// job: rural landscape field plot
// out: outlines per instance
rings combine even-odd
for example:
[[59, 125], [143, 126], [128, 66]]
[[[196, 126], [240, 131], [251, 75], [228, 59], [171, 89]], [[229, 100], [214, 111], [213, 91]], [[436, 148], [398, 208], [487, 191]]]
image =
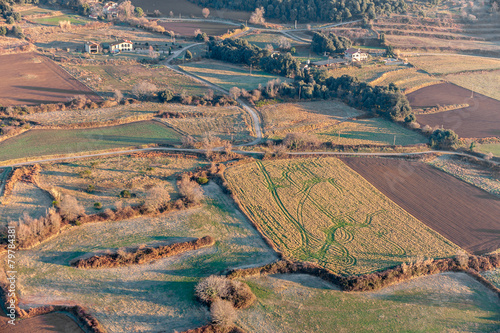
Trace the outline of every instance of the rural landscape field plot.
[[2, 73], [2, 79], [0, 83], [0, 103], [2, 106], [15, 105], [31, 105], [43, 103], [60, 102], [65, 102], [76, 95], [84, 95], [93, 100], [100, 100], [101, 98], [83, 84], [69, 75], [49, 59], [34, 53], [21, 53], [23, 54], [0, 55], [0, 73]]
[[[275, 255], [265, 244], [261, 237], [229, 199], [215, 184], [203, 187], [210, 197], [202, 207], [152, 218], [138, 218], [117, 222], [89, 224], [74, 228], [30, 250], [20, 252], [18, 263], [19, 288], [22, 306], [61, 303], [78, 303], [87, 308], [109, 332], [169, 332], [180, 331], [205, 325], [209, 320], [207, 311], [194, 299], [194, 287], [200, 278], [213, 274], [219, 274], [226, 269], [251, 264], [263, 264], [276, 259]], [[100, 252], [110, 249], [115, 251], [121, 247], [136, 247], [141, 244], [154, 245], [200, 237], [210, 234], [216, 241], [215, 246], [186, 253], [182, 255], [158, 260], [151, 263], [129, 267], [92, 270], [77, 269], [69, 265], [70, 261], [88, 253]]]
[[473, 91], [495, 99], [500, 101], [500, 70], [495, 70], [493, 71], [480, 71], [471, 73], [455, 74], [446, 75], [445, 78], [448, 81]]
[[[145, 11], [152, 12], [155, 10], [159, 10], [163, 16], [167, 17], [171, 11], [176, 18], [181, 14], [183, 18], [190, 17], [188, 18], [195, 17], [202, 18], [202, 11], [203, 7], [197, 5], [187, 0], [167, 0], [163, 1], [141, 0], [133, 0], [132, 3], [134, 6], [143, 8]], [[250, 12], [239, 11], [223, 9], [218, 9], [210, 8], [210, 17], [244, 21], [249, 19], [251, 14]]]
[[64, 15], [56, 16], [44, 17], [36, 18], [32, 18], [29, 20], [39, 24], [48, 25], [58, 26], [60, 21], [68, 21], [73, 25], [83, 25], [88, 23], [92, 21], [83, 18], [82, 16], [69, 14], [70, 15], [66, 14]]
[[249, 309], [240, 312], [238, 324], [249, 332], [272, 333], [335, 332], [452, 332], [456, 331], [467, 332], [491, 332], [499, 329], [499, 316], [500, 304], [497, 296], [480, 283], [464, 273], [445, 273], [416, 279], [386, 288], [378, 292], [362, 293], [346, 293], [338, 290], [318, 278], [306, 275], [277, 275], [246, 279], [257, 297], [257, 304]]
[[357, 172], [398, 205], [431, 228], [459, 246], [473, 253], [485, 253], [497, 250], [500, 246], [498, 216], [500, 216], [500, 201], [498, 197], [421, 162], [384, 158], [373, 158], [351, 157], [353, 158], [341, 158], [347, 165]]
[[42, 333], [67, 332], [76, 333], [85, 333], [71, 317], [66, 314], [57, 312], [25, 319], [18, 321], [13, 325], [8, 323], [9, 318], [0, 316], [0, 332], [19, 333], [33, 332]]
[[470, 90], [460, 87], [450, 83], [443, 83], [441, 84], [425, 87], [415, 91], [407, 95], [408, 100], [413, 108], [422, 107], [431, 107], [462, 104], [468, 104], [469, 106], [464, 108], [429, 114], [421, 114], [417, 115], [417, 121], [423, 125], [428, 125], [432, 127], [442, 127], [454, 130], [461, 138], [471, 138], [500, 137], [500, 105], [500, 101], [487, 97], [477, 93], [472, 94]]
[[500, 59], [481, 57], [454, 55], [424, 55], [422, 56], [412, 57], [408, 58], [410, 62], [419, 68], [424, 70], [431, 74], [438, 75], [456, 73], [465, 71], [484, 70], [500, 69]]
[[271, 44], [276, 50], [279, 47], [278, 42], [280, 39], [284, 39], [292, 45], [299, 45], [310, 46], [305, 43], [296, 41], [281, 34], [275, 33], [262, 32], [258, 31], [259, 32], [255, 32], [249, 33], [241, 37], [241, 39], [245, 39], [251, 44], [255, 45], [261, 48], [265, 48], [267, 44]]
[[152, 66], [132, 62], [125, 64], [99, 64], [95, 65], [91, 63], [82, 65], [68, 64], [64, 65], [66, 69], [80, 80], [89, 84], [94, 90], [104, 93], [112, 94], [115, 89], [122, 91], [122, 93], [129, 96], [133, 96], [132, 92], [134, 85], [143, 81], [147, 81], [156, 85], [159, 90], [168, 89], [178, 94], [184, 92], [190, 95], [202, 95], [206, 93], [208, 89], [206, 86], [186, 76], [176, 73], [164, 66], [160, 65]]
[[180, 66], [183, 69], [188, 72], [196, 75], [210, 82], [220, 86], [228, 90], [234, 86], [248, 90], [256, 89], [260, 84], [264, 86], [266, 85], [268, 81], [278, 78], [283, 81], [288, 81], [289, 79], [258, 70], [253, 69], [250, 75], [250, 67], [245, 67], [212, 60], [202, 60], [204, 61], [190, 63]]
[[241, 203], [243, 209], [277, 248], [289, 257], [305, 261], [313, 261], [337, 273], [346, 274], [361, 274], [399, 264], [414, 256], [445, 257], [455, 254], [458, 247], [424, 225], [395, 204], [338, 159], [334, 158], [312, 158], [306, 159], [280, 160], [265, 162], [259, 161], [227, 169], [225, 175], [228, 183]]
[[182, 22], [176, 21], [159, 21], [158, 24], [162, 26], [169, 31], [173, 31], [177, 34], [183, 36], [192, 37], [196, 36], [194, 31], [200, 30], [210, 36], [219, 36], [225, 34], [228, 30], [232, 30], [240, 27], [237, 25], [227, 24], [216, 22], [192, 21], [186, 21]]
[[[98, 202], [102, 204], [102, 209], [116, 208], [116, 203], [120, 202], [124, 205], [140, 205], [148, 195], [148, 190], [157, 185], [167, 189], [172, 199], [177, 199], [178, 195], [175, 186], [176, 178], [183, 172], [192, 170], [204, 163], [197, 159], [176, 158], [160, 153], [152, 153], [152, 155], [125, 155], [74, 160], [70, 162], [43, 164], [39, 182], [43, 188], [48, 190], [52, 189], [61, 194], [68, 194], [75, 197], [86, 209], [87, 214], [95, 213], [94, 203]], [[131, 194], [132, 198], [119, 198], [121, 190], [128, 190]], [[89, 186], [93, 186], [93, 191], [88, 191]]]
[[[173, 127], [177, 130], [184, 134], [193, 136], [196, 140], [201, 140], [205, 134], [210, 133], [224, 140], [228, 140], [237, 142], [248, 141], [254, 136], [252, 121], [247, 112], [240, 108], [235, 106], [223, 107], [207, 107], [209, 106], [200, 107], [179, 105], [171, 108], [172, 110], [181, 114], [186, 113], [186, 118], [161, 118], [161, 121], [166, 123]], [[196, 112], [196, 116], [189, 115]]]
[[46, 155], [69, 154], [73, 154], [83, 152], [126, 147], [135, 147], [150, 144], [171, 144], [180, 143], [180, 134], [160, 123], [151, 121], [145, 121], [121, 125], [97, 128], [64, 130], [32, 130], [24, 133], [0, 143], [0, 161], [2, 161]]
[[258, 108], [263, 120], [264, 131], [267, 137], [278, 138], [285, 136], [287, 133], [309, 131], [333, 125], [348, 118], [351, 118], [362, 114], [363, 112], [348, 106], [342, 102], [331, 100], [333, 101], [321, 101], [293, 103], [280, 103], [262, 106]]
[[341, 145], [359, 145], [363, 144], [378, 145], [405, 145], [427, 144], [429, 140], [424, 136], [395, 123], [383, 118], [371, 118], [369, 119], [347, 120], [324, 130], [316, 132], [321, 141], [325, 141]]
[[456, 177], [482, 189], [493, 194], [500, 196], [500, 179], [499, 175], [484, 167], [462, 160], [457, 157], [453, 157], [449, 155], [444, 155], [429, 161], [429, 164]]
[[495, 155], [496, 156], [500, 157], [500, 143], [493, 143], [491, 144], [483, 144], [479, 145], [479, 151], [480, 151], [487, 154], [491, 153]]
[[352, 76], [357, 78], [361, 81], [370, 82], [379, 78], [383, 75], [390, 72], [406, 69], [407, 67], [402, 65], [388, 66], [381, 64], [375, 65], [366, 65], [361, 68], [353, 67], [346, 67], [332, 70], [327, 73], [333, 77], [340, 77], [343, 75], [347, 75]]
[[386, 86], [392, 83], [396, 84], [404, 92], [409, 92], [413, 90], [423, 86], [430, 85], [440, 82], [440, 80], [433, 76], [429, 75], [423, 71], [415, 68], [407, 68], [398, 70], [386, 72], [374, 80], [369, 83], [372, 85], [377, 85]]
[[38, 218], [43, 215], [45, 215], [47, 209], [52, 206], [52, 198], [42, 190], [36, 187], [35, 185], [22, 182], [17, 182], [15, 185], [11, 195], [7, 197], [2, 197], [2, 202], [0, 206], [0, 226], [5, 225], [11, 221], [16, 221], [23, 217], [23, 214], [27, 214], [34, 218]]

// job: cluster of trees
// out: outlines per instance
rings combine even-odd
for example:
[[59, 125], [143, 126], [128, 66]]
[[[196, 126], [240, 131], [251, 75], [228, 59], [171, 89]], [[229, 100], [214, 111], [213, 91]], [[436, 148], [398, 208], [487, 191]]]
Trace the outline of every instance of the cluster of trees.
[[220, 42], [214, 41], [208, 42], [209, 50], [209, 54], [211, 58], [217, 59], [233, 63], [241, 63], [251, 66], [260, 67], [266, 71], [289, 77], [293, 77], [300, 73], [300, 62], [296, 59], [292, 57], [290, 53], [274, 54], [270, 51], [251, 44], [247, 41], [242, 39], [226, 39]]
[[[253, 11], [257, 8], [259, 11], [257, 16], [261, 18], [263, 17], [282, 20], [284, 22], [291, 22], [297, 20], [300, 22], [333, 21], [339, 21], [354, 18], [366, 17], [373, 20], [378, 15], [384, 15], [394, 13], [403, 13], [407, 11], [408, 6], [405, 0], [357, 0], [350, 1], [336, 0], [289, 0], [287, 1], [277, 0], [189, 0], [201, 6], [210, 7], [218, 9], [230, 9], [248, 11]], [[262, 18], [261, 21], [256, 23], [262, 23]]]
[[23, 30], [19, 27], [20, 26], [14, 25], [10, 30], [5, 26], [0, 26], [0, 36], [4, 36], [8, 34], [19, 38], [23, 38], [24, 36]]
[[311, 45], [312, 50], [317, 53], [329, 52], [330, 53], [341, 53], [352, 46], [352, 41], [346, 37], [338, 36], [331, 32], [329, 34], [325, 34], [318, 32], [314, 32]]
[[[12, 6], [15, 3], [20, 3], [20, 1], [14, 1], [0, 0], [0, 15], [6, 20], [7, 24], [13, 24], [17, 21], [21, 21], [21, 16], [19, 12], [15, 12]], [[25, 1], [28, 2], [29, 4], [29, 1]]]

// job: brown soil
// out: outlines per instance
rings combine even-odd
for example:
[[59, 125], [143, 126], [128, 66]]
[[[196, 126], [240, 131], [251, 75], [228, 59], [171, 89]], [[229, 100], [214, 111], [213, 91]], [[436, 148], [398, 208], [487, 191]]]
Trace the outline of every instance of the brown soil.
[[431, 228], [461, 247], [476, 254], [490, 252], [500, 248], [500, 226], [498, 218], [500, 214], [500, 202], [499, 198], [441, 171], [420, 162], [396, 159], [374, 158], [341, 158], [345, 163], [361, 175], [397, 204]]
[[438, 126], [454, 130], [460, 137], [471, 138], [500, 137], [500, 101], [485, 96], [477, 93], [472, 94], [471, 90], [466, 89], [450, 83], [443, 83], [422, 88], [407, 95], [407, 97], [412, 107], [431, 107], [460, 104], [469, 104], [469, 107], [436, 113], [417, 115], [417, 121], [424, 125], [428, 125], [432, 127]]
[[63, 333], [84, 333], [84, 331], [78, 326], [74, 320], [64, 313], [56, 312], [16, 321], [14, 326], [8, 323], [9, 318], [5, 317], [4, 315], [0, 316], [0, 332], [19, 333], [35, 332], [40, 333], [52, 333], [56, 332]]
[[84, 85], [69, 75], [56, 64], [49, 59], [34, 53], [24, 53], [0, 56], [0, 71], [2, 78], [0, 82], [0, 105], [4, 106], [13, 105], [34, 105], [43, 103], [66, 102], [72, 97], [76, 95], [85, 95], [96, 102], [102, 99]]

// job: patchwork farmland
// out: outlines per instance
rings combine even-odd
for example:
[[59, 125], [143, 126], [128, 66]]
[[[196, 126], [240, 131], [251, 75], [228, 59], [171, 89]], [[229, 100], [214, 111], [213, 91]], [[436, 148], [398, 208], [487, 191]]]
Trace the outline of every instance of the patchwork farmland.
[[428, 125], [432, 127], [442, 127], [454, 130], [460, 137], [469, 138], [499, 137], [500, 135], [500, 101], [485, 96], [455, 85], [450, 83], [443, 83], [422, 88], [407, 95], [407, 97], [412, 107], [431, 107], [461, 104], [468, 104], [469, 106], [464, 108], [430, 114], [423, 114], [417, 115], [417, 121], [423, 125]]
[[459, 248], [429, 228], [399, 207], [342, 162], [336, 158], [279, 160], [267, 162], [254, 162], [225, 170], [225, 177], [242, 208], [274, 246], [286, 256], [299, 260], [315, 262], [335, 272], [343, 274], [361, 274], [393, 266], [415, 256], [440, 257], [452, 256]]
[[498, 216], [500, 216], [500, 201], [498, 197], [421, 162], [382, 158], [370, 158], [354, 157], [352, 158], [341, 158], [345, 163], [398, 205], [431, 228], [459, 246], [473, 253], [485, 253], [494, 251], [500, 248]]
[[84, 95], [95, 101], [102, 99], [87, 87], [69, 75], [48, 58], [32, 53], [24, 53], [22, 54], [4, 55], [0, 56], [0, 73], [2, 73], [2, 79], [0, 83], [0, 104], [4, 106], [13, 105], [33, 105], [43, 103], [65, 102], [69, 99], [77, 95]]

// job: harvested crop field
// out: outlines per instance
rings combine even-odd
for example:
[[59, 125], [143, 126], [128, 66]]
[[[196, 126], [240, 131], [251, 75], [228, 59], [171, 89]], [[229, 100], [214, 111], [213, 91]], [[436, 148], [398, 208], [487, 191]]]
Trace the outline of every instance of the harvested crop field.
[[417, 121], [421, 124], [433, 127], [442, 127], [454, 130], [461, 138], [471, 138], [500, 137], [500, 101], [485, 96], [477, 93], [473, 93], [469, 90], [450, 83], [444, 83], [422, 88], [406, 95], [412, 107], [431, 107], [461, 104], [468, 104], [469, 107], [436, 113], [430, 114], [421, 114], [417, 115]]
[[233, 25], [227, 24], [214, 22], [192, 21], [186, 21], [182, 22], [178, 21], [161, 21], [157, 22], [168, 31], [173, 31], [178, 35], [191, 37], [195, 36], [194, 32], [198, 29], [210, 36], [219, 36], [224, 34], [228, 31], [240, 27]]
[[480, 71], [469, 73], [453, 74], [445, 76], [446, 80], [463, 87], [469, 89], [473, 90], [476, 92], [495, 99], [500, 101], [500, 70], [496, 70], [494, 71]]
[[12, 325], [7, 322], [9, 319], [0, 315], [0, 332], [19, 333], [35, 332], [38, 333], [52, 333], [56, 332], [61, 333], [85, 333], [74, 320], [65, 313], [56, 312], [25, 319], [15, 322], [15, 325]]
[[421, 162], [384, 158], [341, 158], [347, 165], [357, 172], [388, 197], [409, 213], [451, 241], [465, 249], [477, 254], [494, 251], [500, 248], [498, 216], [500, 216], [500, 198]]
[[[195, 301], [194, 288], [199, 279], [231, 268], [255, 264], [265, 264], [276, 259], [275, 255], [230, 199], [213, 183], [203, 187], [208, 198], [201, 207], [154, 217], [142, 217], [116, 222], [87, 224], [72, 228], [58, 236], [31, 249], [19, 252], [18, 263], [18, 286], [22, 305], [62, 304], [77, 303], [87, 308], [99, 321], [109, 333], [150, 332], [180, 332], [207, 324], [209, 320], [206, 308]], [[205, 236], [210, 234], [216, 241], [214, 246], [193, 251], [180, 255], [157, 260], [146, 264], [128, 267], [93, 270], [82, 270], [68, 265], [71, 260], [108, 250], [116, 251], [120, 248], [137, 247], [142, 244], [153, 246]]]
[[240, 202], [244, 211], [279, 250], [289, 257], [305, 261], [313, 261], [337, 273], [346, 274], [361, 274], [396, 265], [414, 256], [445, 257], [455, 254], [459, 248], [427, 227], [391, 201], [337, 158], [317, 158], [291, 160], [259, 161], [227, 169], [225, 173], [226, 180]]
[[245, 279], [257, 297], [256, 305], [240, 312], [238, 324], [248, 332], [271, 333], [338, 332], [489, 332], [499, 330], [499, 317], [500, 303], [496, 295], [475, 279], [463, 273], [446, 273], [418, 278], [389, 287], [376, 292], [356, 293], [348, 293], [337, 290], [335, 286], [313, 276], [300, 274], [283, 274]]
[[148, 121], [99, 128], [64, 130], [32, 130], [24, 133], [0, 143], [0, 161], [2, 161], [47, 155], [70, 154], [125, 147], [135, 147], [150, 144], [172, 144], [180, 142], [180, 135], [173, 130], [158, 122]]
[[44, 103], [65, 102], [76, 95], [84, 95], [95, 101], [102, 99], [83, 84], [69, 75], [49, 59], [34, 53], [23, 53], [21, 54], [4, 55], [0, 56], [0, 73], [2, 73], [2, 79], [0, 83], [0, 104], [4, 106], [13, 105], [34, 105]]
[[465, 56], [459, 55], [423, 55], [425, 56], [411, 57], [409, 60], [412, 64], [426, 71], [431, 74], [440, 75], [461, 72], [467, 71], [500, 69], [500, 59], [498, 59], [483, 57]]

